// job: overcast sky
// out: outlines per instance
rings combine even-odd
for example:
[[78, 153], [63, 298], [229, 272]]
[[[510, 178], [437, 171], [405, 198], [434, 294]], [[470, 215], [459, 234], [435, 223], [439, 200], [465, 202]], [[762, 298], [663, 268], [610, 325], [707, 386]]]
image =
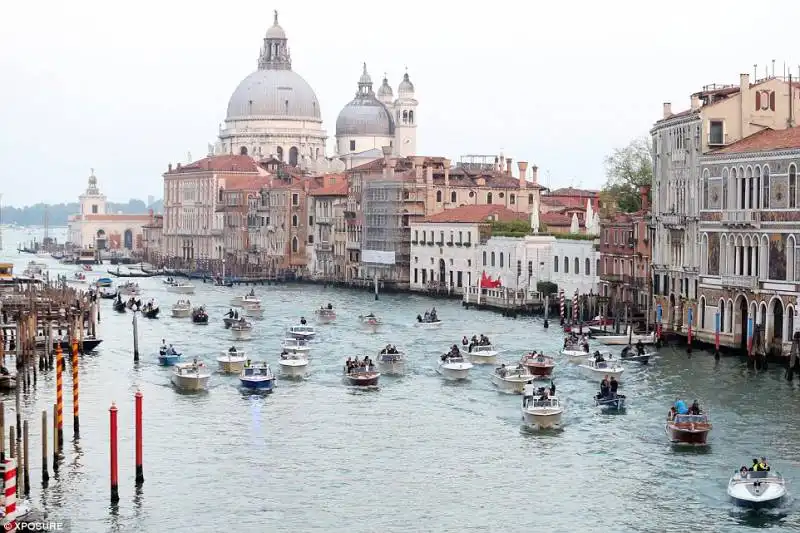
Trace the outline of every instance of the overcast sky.
[[0, 185], [4, 204], [71, 201], [85, 188], [90, 167], [95, 168], [101, 188], [113, 201], [162, 195], [162, 177], [168, 163], [203, 157], [224, 119], [228, 98], [241, 80], [255, 69], [262, 40], [276, 8], [289, 40], [294, 69], [313, 86], [321, 103], [325, 128], [332, 139], [338, 112], [353, 96], [364, 60], [377, 86], [385, 71], [395, 91], [406, 65], [419, 101], [417, 147], [421, 155], [498, 154], [538, 165], [545, 185], [599, 188], [604, 181], [603, 159], [611, 150], [646, 132], [662, 112], [662, 101], [672, 101], [674, 112], [689, 106], [689, 94], [707, 83], [738, 83], [738, 75], [776, 60], [776, 74], [782, 74], [784, 61], [793, 61], [795, 75], [800, 57], [786, 57], [796, 50], [800, 1], [765, 1], [751, 3], [674, 1], [667, 4], [625, 0], [573, 2], [439, 2], [408, 0], [397, 3], [306, 2], [233, 0], [223, 3], [181, 0], [141, 0], [132, 3], [44, 0], [37, 2], [4, 2], [0, 34]]

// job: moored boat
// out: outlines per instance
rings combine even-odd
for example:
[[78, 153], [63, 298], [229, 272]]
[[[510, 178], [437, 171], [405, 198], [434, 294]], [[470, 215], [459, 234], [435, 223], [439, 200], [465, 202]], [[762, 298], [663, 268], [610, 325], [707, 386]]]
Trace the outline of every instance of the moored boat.
[[787, 494], [786, 483], [781, 473], [770, 471], [753, 471], [744, 466], [730, 478], [726, 493], [737, 505], [745, 507], [758, 508], [774, 506], [780, 503]]
[[381, 374], [376, 371], [368, 357], [361, 363], [367, 363], [362, 366], [359, 363], [358, 358], [352, 363], [349, 359], [345, 366], [343, 380], [346, 385], [363, 387], [370, 386], [377, 386]]
[[391, 375], [402, 375], [405, 371], [406, 358], [404, 353], [397, 350], [395, 346], [391, 345], [388, 345], [381, 350], [377, 357], [377, 366], [379, 371], [384, 374]]
[[293, 337], [287, 337], [281, 343], [282, 352], [283, 351], [290, 354], [298, 353], [308, 356], [311, 348], [310, 344], [306, 340]]
[[171, 380], [174, 386], [179, 389], [185, 391], [199, 391], [208, 390], [211, 373], [203, 363], [195, 359], [193, 362], [175, 363]]
[[126, 302], [122, 301], [121, 299], [117, 299], [116, 301], [115, 299], [113, 306], [114, 310], [121, 313], [125, 313], [127, 309], [127, 305]]
[[279, 364], [282, 375], [289, 377], [304, 377], [307, 372], [309, 362], [307, 356], [302, 353], [282, 353], [280, 356]]
[[230, 329], [232, 334], [233, 338], [241, 340], [249, 339], [251, 335], [253, 327], [251, 323], [247, 321], [242, 317], [232, 325]]
[[274, 388], [275, 381], [275, 377], [267, 362], [254, 362], [244, 365], [240, 372], [240, 383], [244, 388], [269, 392]]
[[495, 369], [491, 377], [491, 381], [500, 391], [519, 394], [523, 393], [525, 384], [534, 379], [534, 377], [524, 365], [518, 364], [513, 366], [502, 364]]
[[177, 318], [186, 318], [192, 316], [192, 309], [191, 305], [189, 301], [182, 300], [178, 300], [172, 307], [172, 317]]
[[606, 345], [624, 345], [635, 344], [639, 342], [646, 345], [655, 344], [656, 339], [655, 336], [655, 331], [648, 334], [633, 334], [631, 333], [623, 335], [603, 335], [595, 337], [595, 340], [600, 343]]
[[532, 398], [528, 404], [522, 407], [522, 416], [524, 424], [528, 427], [534, 429], [540, 429], [555, 428], [560, 426], [562, 417], [564, 410], [557, 396], [544, 396]]
[[209, 317], [203, 306], [193, 308], [191, 318], [192, 316], [192, 322], [196, 324], [200, 324], [204, 325], [208, 324]]
[[619, 381], [625, 369], [617, 362], [613, 360], [607, 360], [603, 358], [587, 357], [584, 363], [580, 364], [579, 368], [586, 377], [596, 382], [602, 380], [605, 376], [612, 377]]
[[486, 364], [494, 364], [499, 353], [492, 344], [486, 344], [482, 345], [478, 344], [479, 345], [472, 345], [467, 353], [470, 360], [473, 364], [485, 365]]
[[94, 283], [98, 287], [103, 287], [108, 288], [113, 286], [113, 280], [110, 278], [105, 277], [101, 277]]
[[665, 425], [665, 429], [667, 436], [672, 443], [676, 444], [694, 446], [706, 446], [708, 435], [713, 428], [706, 413], [696, 414], [681, 414], [670, 411]]
[[234, 347], [232, 347], [225, 352], [221, 352], [217, 359], [220, 372], [226, 374], [239, 374], [245, 366], [245, 362], [247, 361], [246, 353], [238, 350]]
[[523, 366], [525, 366], [534, 377], [550, 377], [556, 365], [554, 358], [545, 355], [542, 353], [532, 352], [524, 355], [523, 356], [520, 361]]
[[465, 360], [461, 354], [455, 354], [449, 353], [441, 356], [439, 363], [437, 367], [437, 372], [445, 379], [455, 381], [469, 379], [469, 371], [473, 368], [473, 364]]
[[291, 326], [288, 332], [291, 337], [298, 339], [304, 340], [308, 340], [313, 339], [316, 333], [314, 327], [307, 324], [301, 323], [302, 324]]

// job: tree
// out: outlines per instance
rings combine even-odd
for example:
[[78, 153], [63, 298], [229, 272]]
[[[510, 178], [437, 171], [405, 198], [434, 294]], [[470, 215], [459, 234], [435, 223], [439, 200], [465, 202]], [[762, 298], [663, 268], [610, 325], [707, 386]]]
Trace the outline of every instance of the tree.
[[607, 181], [603, 189], [608, 198], [612, 198], [620, 210], [626, 212], [635, 212], [641, 209], [640, 187], [650, 187], [653, 179], [653, 168], [649, 142], [646, 136], [632, 140], [626, 147], [615, 149], [612, 154], [605, 159], [605, 164]]

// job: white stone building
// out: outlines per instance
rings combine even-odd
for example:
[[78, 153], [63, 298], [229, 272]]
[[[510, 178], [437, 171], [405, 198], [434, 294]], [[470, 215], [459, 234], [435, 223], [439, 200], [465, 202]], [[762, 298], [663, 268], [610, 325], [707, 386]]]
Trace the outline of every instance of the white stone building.
[[243, 154], [265, 159], [272, 156], [291, 165], [306, 168], [315, 166], [325, 160], [326, 133], [322, 125], [320, 105], [315, 92], [307, 82], [291, 68], [291, 58], [286, 34], [278, 22], [278, 15], [276, 10], [273, 26], [266, 33], [258, 62], [258, 69], [245, 78], [238, 86], [229, 100], [224, 128], [220, 129], [218, 142], [214, 150], [215, 154]]
[[80, 213], [69, 217], [68, 224], [67, 240], [74, 246], [83, 249], [94, 249], [98, 250], [115, 249], [139, 250], [143, 248], [143, 226], [152, 223], [153, 219], [152, 214], [119, 214], [108, 213], [106, 196], [101, 193], [97, 185], [97, 180], [92, 169], [86, 191], [79, 197]]
[[373, 159], [382, 157], [382, 148], [386, 146], [391, 147], [393, 156], [403, 157], [416, 154], [417, 108], [418, 103], [415, 97], [415, 89], [406, 72], [398, 88], [398, 98], [394, 100], [394, 94], [385, 77], [376, 95], [373, 91], [372, 81], [365, 63], [358, 84], [358, 90], [353, 100], [344, 107], [337, 118], [336, 129], [336, 151], [339, 156], [365, 153], [375, 155]]

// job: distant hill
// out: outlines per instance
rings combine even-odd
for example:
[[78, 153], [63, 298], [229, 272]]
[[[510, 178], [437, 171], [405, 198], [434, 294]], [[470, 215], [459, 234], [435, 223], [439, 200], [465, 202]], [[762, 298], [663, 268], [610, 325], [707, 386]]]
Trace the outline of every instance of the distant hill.
[[[41, 203], [20, 208], [9, 206], [3, 206], [0, 210], [0, 221], [5, 224], [14, 223], [25, 226], [39, 226], [44, 225], [45, 211], [48, 216], [48, 225], [53, 226], [66, 226], [68, 217], [79, 213], [80, 205], [76, 202], [56, 204], [45, 204]], [[140, 214], [147, 213], [150, 207], [156, 213], [161, 213], [163, 209], [163, 200], [158, 200], [148, 207], [142, 200], [132, 199], [125, 203], [107, 202], [107, 209], [108, 213]]]

